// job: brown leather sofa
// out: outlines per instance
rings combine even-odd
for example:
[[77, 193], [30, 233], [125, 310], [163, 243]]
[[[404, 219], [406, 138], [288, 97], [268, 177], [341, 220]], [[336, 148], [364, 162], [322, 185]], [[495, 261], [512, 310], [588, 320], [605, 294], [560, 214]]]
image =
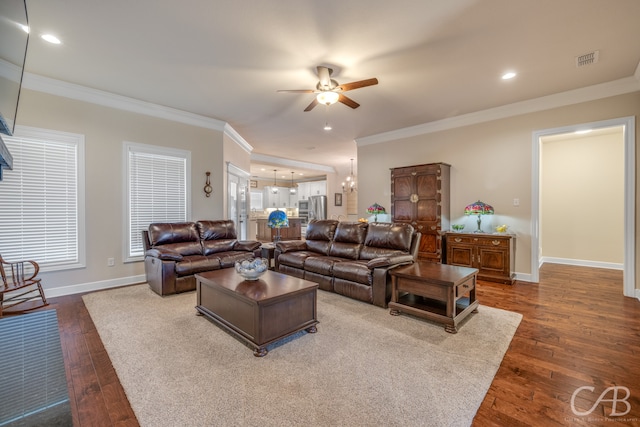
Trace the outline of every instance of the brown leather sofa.
[[391, 268], [412, 263], [416, 260], [421, 235], [410, 224], [398, 223], [380, 223], [340, 222], [333, 220], [313, 220], [308, 224], [305, 241], [277, 241], [274, 255], [277, 271], [318, 283], [320, 289], [333, 292], [386, 308], [391, 296], [391, 278], [388, 273]]
[[149, 229], [142, 232], [145, 251], [145, 267], [146, 277], [151, 289], [160, 295], [166, 295], [195, 290], [196, 286], [194, 274], [217, 269], [233, 267], [236, 261], [260, 256], [260, 241], [238, 241], [233, 221], [229, 220], [205, 221], [170, 223], [151, 223]]

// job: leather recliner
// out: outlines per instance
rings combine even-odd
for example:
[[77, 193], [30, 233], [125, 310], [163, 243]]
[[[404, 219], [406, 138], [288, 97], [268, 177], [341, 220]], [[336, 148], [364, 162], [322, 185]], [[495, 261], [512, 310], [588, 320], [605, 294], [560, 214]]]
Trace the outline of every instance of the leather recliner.
[[234, 223], [230, 220], [202, 221], [194, 222], [168, 223], [151, 223], [149, 229], [142, 232], [145, 251], [145, 269], [147, 281], [152, 290], [161, 295], [166, 295], [195, 290], [196, 288], [195, 274], [207, 271], [233, 267], [235, 262], [260, 256], [260, 241], [238, 241]]

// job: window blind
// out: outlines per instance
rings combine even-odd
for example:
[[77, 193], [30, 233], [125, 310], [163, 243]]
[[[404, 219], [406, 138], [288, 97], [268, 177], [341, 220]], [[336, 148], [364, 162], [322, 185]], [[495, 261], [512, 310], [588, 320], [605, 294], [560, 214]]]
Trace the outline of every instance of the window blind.
[[128, 259], [142, 257], [144, 253], [141, 235], [141, 231], [147, 229], [150, 224], [156, 222], [176, 222], [187, 221], [187, 184], [188, 152], [151, 147], [138, 144], [132, 145], [128, 144], [128, 198], [129, 214]]
[[41, 138], [24, 136], [26, 137], [4, 137], [5, 142], [14, 159], [14, 169], [3, 174], [3, 180], [0, 186], [0, 198], [2, 205], [0, 212], [0, 254], [9, 261], [29, 259], [38, 261], [41, 267], [80, 263], [79, 245], [78, 191], [79, 169], [79, 149], [80, 139], [68, 138]]

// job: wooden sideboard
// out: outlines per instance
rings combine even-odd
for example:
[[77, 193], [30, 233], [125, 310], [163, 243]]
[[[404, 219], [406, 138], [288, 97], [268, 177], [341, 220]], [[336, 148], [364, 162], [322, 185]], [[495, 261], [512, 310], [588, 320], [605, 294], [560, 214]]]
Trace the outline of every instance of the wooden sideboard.
[[446, 232], [444, 241], [445, 249], [445, 264], [475, 268], [479, 269], [478, 279], [510, 284], [515, 280], [515, 271], [514, 273], [516, 241], [515, 235], [505, 234], [463, 233]]
[[[289, 223], [289, 227], [281, 228], [280, 231], [281, 240], [301, 240], [301, 218], [293, 218], [288, 218]], [[268, 220], [265, 218], [259, 218], [257, 221], [257, 233], [256, 240], [272, 242], [277, 233], [276, 228], [269, 228], [267, 225]]]

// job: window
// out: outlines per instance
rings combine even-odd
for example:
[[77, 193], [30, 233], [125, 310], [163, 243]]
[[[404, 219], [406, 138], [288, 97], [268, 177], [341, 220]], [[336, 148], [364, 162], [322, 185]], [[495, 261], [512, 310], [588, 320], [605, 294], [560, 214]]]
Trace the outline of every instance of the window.
[[144, 254], [141, 231], [147, 229], [150, 224], [156, 222], [179, 222], [186, 221], [189, 216], [189, 187], [187, 178], [190, 174], [190, 152], [182, 150], [125, 142], [124, 149], [126, 159], [127, 183], [127, 199], [126, 204], [128, 208], [126, 246], [126, 261], [132, 261], [141, 260]]
[[84, 236], [84, 137], [79, 135], [18, 126], [14, 137], [2, 137], [14, 159], [14, 170], [4, 170], [3, 180], [0, 184], [0, 198], [2, 205], [0, 212], [0, 253], [6, 260], [36, 260], [45, 271], [83, 267], [85, 263]]

